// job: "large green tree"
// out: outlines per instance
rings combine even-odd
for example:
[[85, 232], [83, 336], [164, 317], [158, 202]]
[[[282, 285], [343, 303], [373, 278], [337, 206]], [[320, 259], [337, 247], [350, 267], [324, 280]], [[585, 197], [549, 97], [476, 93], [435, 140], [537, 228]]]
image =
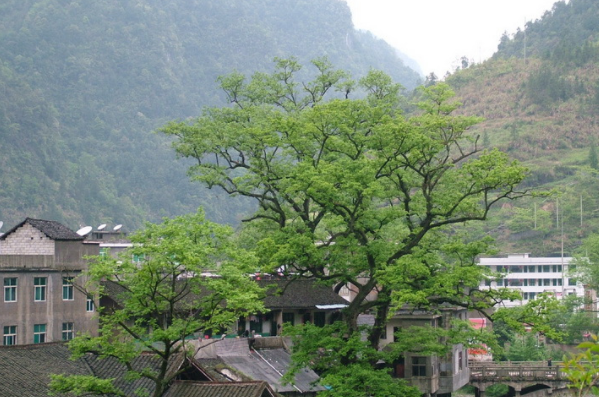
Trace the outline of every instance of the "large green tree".
[[[88, 288], [99, 287], [98, 296], [109, 296], [117, 304], [99, 308], [101, 328], [99, 337], [79, 336], [69, 343], [74, 359], [88, 353], [97, 354], [100, 358], [113, 357], [129, 370], [125, 377], [132, 380], [142, 377], [150, 380], [151, 387], [143, 392], [154, 397], [161, 397], [169, 384], [181, 372], [169, 371], [173, 356], [186, 352], [185, 340], [194, 333], [226, 329], [242, 315], [252, 314], [263, 310], [261, 289], [246, 276], [255, 270], [256, 264], [252, 255], [236, 247], [232, 242], [230, 228], [207, 221], [201, 210], [195, 214], [165, 220], [160, 224], [147, 224], [144, 229], [131, 236], [133, 247], [118, 257], [100, 257], [90, 265]], [[50, 388], [56, 392], [68, 392], [78, 395], [110, 395], [129, 396], [109, 379], [100, 379], [90, 376], [71, 376], [55, 375]], [[144, 352], [154, 352], [157, 363], [154, 368], [139, 368], [134, 365], [136, 358]]]
[[[341, 385], [344, 376], [372, 370], [380, 358], [379, 343], [389, 317], [395, 308], [409, 304], [426, 310], [446, 302], [465, 307], [487, 307], [500, 300], [504, 291], [479, 290], [478, 286], [486, 269], [476, 266], [474, 257], [487, 248], [487, 243], [459, 234], [459, 226], [466, 222], [484, 220], [492, 206], [502, 199], [513, 199], [523, 194], [515, 189], [525, 176], [525, 169], [497, 150], [485, 151], [479, 147], [478, 138], [468, 134], [469, 127], [479, 122], [479, 118], [452, 115], [459, 104], [452, 100], [453, 93], [445, 83], [434, 84], [419, 92], [416, 114], [408, 117], [401, 110], [400, 86], [383, 73], [373, 70], [357, 82], [322, 59], [313, 62], [315, 74], [311, 81], [298, 81], [300, 66], [294, 59], [277, 59], [273, 74], [257, 73], [250, 79], [234, 73], [219, 80], [232, 106], [206, 109], [202, 116], [190, 122], [172, 122], [161, 130], [174, 138], [174, 148], [180, 156], [195, 159], [196, 163], [190, 170], [191, 177], [211, 187], [220, 187], [229, 194], [250, 197], [256, 200], [259, 209], [245, 221], [253, 231], [264, 271], [282, 270], [295, 277], [315, 277], [332, 286], [352, 285], [357, 294], [345, 311], [345, 323], [326, 327], [308, 338], [298, 339], [297, 354], [303, 364], [329, 362], [320, 368], [325, 383]], [[363, 331], [358, 325], [358, 314], [375, 313], [375, 325]], [[383, 386], [376, 391], [371, 383], [367, 392], [371, 395], [389, 395]], [[312, 349], [317, 342], [329, 349]], [[361, 339], [362, 332], [366, 332], [366, 342]], [[339, 340], [334, 335], [349, 336]], [[328, 393], [342, 393], [334, 388]]]

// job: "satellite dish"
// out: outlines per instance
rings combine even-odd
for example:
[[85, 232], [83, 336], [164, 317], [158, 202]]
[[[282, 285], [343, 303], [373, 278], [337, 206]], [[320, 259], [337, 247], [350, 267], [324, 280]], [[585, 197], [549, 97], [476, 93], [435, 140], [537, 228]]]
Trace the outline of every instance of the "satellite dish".
[[122, 228], [122, 224], [120, 224], [116, 225], [113, 229], [115, 231], [117, 231], [121, 229]]
[[1, 229], [3, 225], [3, 221], [0, 221], [0, 229]]
[[105, 229], [107, 225], [106, 224], [102, 224], [98, 226], [97, 230], [99, 230], [99, 231], [104, 229], [104, 227]]
[[76, 233], [81, 236], [85, 236], [91, 232], [92, 231], [92, 227], [90, 226], [85, 226], [78, 230]]

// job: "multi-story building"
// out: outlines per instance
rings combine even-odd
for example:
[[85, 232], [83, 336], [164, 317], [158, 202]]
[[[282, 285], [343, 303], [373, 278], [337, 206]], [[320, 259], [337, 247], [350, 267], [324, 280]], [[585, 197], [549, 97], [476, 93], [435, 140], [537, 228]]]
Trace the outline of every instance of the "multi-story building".
[[[467, 349], [461, 344], [453, 344], [448, 354], [444, 356], [434, 355], [424, 355], [418, 352], [407, 352], [393, 363], [393, 375], [407, 380], [410, 385], [418, 387], [424, 395], [449, 396], [469, 382], [470, 371], [468, 365], [468, 358]], [[380, 345], [385, 346], [395, 341], [396, 333], [401, 328], [410, 330], [416, 327], [449, 328], [453, 319], [467, 320], [468, 316], [467, 310], [449, 305], [443, 305], [434, 312], [415, 310], [408, 308], [396, 312], [388, 321]]]
[[28, 218], [0, 236], [0, 281], [3, 287], [0, 303], [0, 319], [1, 345], [9, 345], [39, 343], [72, 339], [78, 332], [88, 332], [93, 335], [97, 334], [98, 324], [93, 297], [88, 295], [82, 287], [83, 280], [78, 277], [87, 267], [85, 257], [89, 255], [98, 255], [99, 251], [98, 243], [86, 242], [84, 237], [58, 222]]
[[479, 265], [488, 267], [492, 271], [501, 273], [505, 276], [495, 279], [487, 279], [480, 288], [499, 288], [504, 287], [520, 291], [522, 296], [521, 300], [503, 302], [503, 306], [510, 307], [522, 305], [535, 298], [541, 293], [547, 292], [552, 293], [558, 298], [574, 294], [579, 297], [584, 297], [584, 288], [568, 271], [572, 257], [529, 257], [529, 254], [510, 254], [506, 257], [498, 258], [480, 258]]

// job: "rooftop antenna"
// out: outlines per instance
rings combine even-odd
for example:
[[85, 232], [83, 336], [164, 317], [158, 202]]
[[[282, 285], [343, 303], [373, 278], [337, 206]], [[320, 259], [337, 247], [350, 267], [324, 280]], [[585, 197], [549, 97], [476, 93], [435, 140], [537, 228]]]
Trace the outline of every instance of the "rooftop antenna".
[[98, 226], [97, 230], [99, 231], [105, 229], [107, 225], [106, 224], [102, 224]]
[[84, 227], [83, 227], [76, 232], [79, 236], [85, 236], [91, 232], [92, 231], [92, 227], [90, 226], [86, 226]]
[[116, 225], [113, 229], [115, 231], [117, 231], [121, 229], [122, 228], [122, 224], [120, 224]]

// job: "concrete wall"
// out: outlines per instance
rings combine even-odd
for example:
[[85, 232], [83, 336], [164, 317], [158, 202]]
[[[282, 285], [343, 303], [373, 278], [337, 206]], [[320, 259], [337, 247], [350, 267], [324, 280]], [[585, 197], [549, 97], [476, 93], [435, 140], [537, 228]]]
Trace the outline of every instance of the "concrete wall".
[[[3, 336], [4, 326], [17, 326], [17, 344], [29, 344], [33, 343], [34, 324], [46, 324], [46, 342], [58, 341], [62, 340], [62, 323], [73, 322], [75, 333], [84, 332], [89, 332], [93, 335], [97, 335], [98, 325], [97, 313], [86, 311], [87, 295], [76, 287], [81, 284], [83, 280], [74, 280], [73, 300], [63, 300], [63, 277], [68, 275], [58, 271], [26, 271], [12, 272], [0, 271], [0, 286], [2, 286], [2, 294], [0, 300], [0, 332]], [[6, 277], [17, 278], [17, 300], [13, 302], [4, 302], [4, 281]], [[34, 294], [35, 288], [33, 280], [37, 277], [46, 277], [46, 292], [45, 301], [34, 301]], [[79, 273], [68, 273], [69, 277], [75, 276]], [[0, 339], [1, 344], [4, 339]]]

